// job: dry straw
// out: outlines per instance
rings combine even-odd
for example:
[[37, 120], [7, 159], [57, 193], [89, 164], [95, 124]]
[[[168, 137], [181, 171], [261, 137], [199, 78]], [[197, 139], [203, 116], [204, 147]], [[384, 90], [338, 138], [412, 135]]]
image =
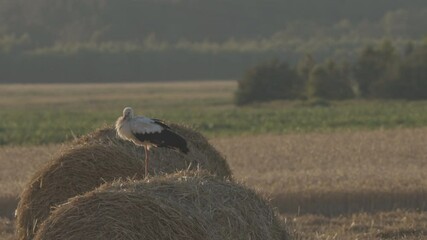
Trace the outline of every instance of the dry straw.
[[264, 240], [289, 239], [288, 235], [283, 229], [274, 212], [263, 199], [251, 190], [230, 181], [219, 179], [201, 171], [189, 172], [182, 171], [174, 174], [153, 177], [147, 180], [133, 181], [119, 181], [105, 184], [93, 191], [81, 196], [74, 197], [64, 204], [55, 209], [49, 217], [41, 226], [35, 237], [36, 240], [70, 239], [144, 239], [148, 240], [161, 239], [181, 240], [186, 239], [201, 239], [216, 240], [231, 239], [235, 240], [242, 239]]
[[[66, 202], [68, 198], [76, 196], [92, 190], [104, 183], [120, 178], [127, 178], [140, 179], [144, 178], [144, 149], [129, 142], [125, 142], [116, 138], [112, 128], [97, 131], [76, 141], [67, 149], [63, 150], [32, 177], [31, 181], [25, 188], [21, 195], [17, 210], [17, 219], [16, 224], [18, 239], [31, 239], [41, 222], [45, 220], [54, 206]], [[177, 170], [190, 169], [205, 169], [219, 178], [230, 177], [231, 173], [225, 160], [207, 141], [202, 135], [188, 128], [174, 125], [175, 129], [188, 141], [190, 151], [189, 155], [166, 149], [156, 149], [152, 152], [150, 175], [175, 172]]]

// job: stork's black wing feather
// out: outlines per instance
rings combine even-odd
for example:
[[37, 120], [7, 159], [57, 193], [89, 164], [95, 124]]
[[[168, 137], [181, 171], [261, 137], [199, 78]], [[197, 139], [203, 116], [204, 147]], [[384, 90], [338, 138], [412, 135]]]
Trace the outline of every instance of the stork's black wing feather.
[[170, 129], [170, 128], [164, 121], [157, 119], [152, 119], [154, 122], [155, 123], [161, 126], [165, 129]]
[[136, 132], [135, 137], [142, 142], [149, 142], [157, 146], [158, 147], [164, 147], [173, 149], [178, 150], [185, 154], [189, 152], [189, 149], [188, 149], [186, 140], [179, 135], [168, 129], [165, 129], [160, 132], [152, 133], [137, 133]]

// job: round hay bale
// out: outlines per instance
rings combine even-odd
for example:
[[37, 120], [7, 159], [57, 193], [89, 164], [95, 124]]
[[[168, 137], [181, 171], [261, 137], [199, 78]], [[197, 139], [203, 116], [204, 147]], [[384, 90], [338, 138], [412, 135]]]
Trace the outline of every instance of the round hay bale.
[[117, 181], [105, 184], [93, 191], [71, 199], [65, 204], [58, 206], [41, 226], [35, 237], [36, 240], [71, 239], [170, 239], [174, 240], [193, 239], [207, 239], [211, 240], [234, 239], [272, 240], [281, 239], [290, 239], [282, 227], [274, 212], [263, 199], [251, 190], [230, 181], [225, 181], [212, 176], [204, 172], [196, 171], [194, 172], [180, 172], [173, 174], [161, 176], [156, 176], [147, 180], [133, 181]]
[[[230, 178], [232, 173], [228, 164], [224, 157], [213, 147], [203, 135], [190, 127], [173, 123], [167, 123], [173, 131], [181, 135], [188, 142], [189, 154], [182, 154], [176, 151], [165, 148], [157, 148], [150, 152], [150, 164], [155, 162], [166, 161], [173, 159], [173, 163], [188, 163], [184, 168], [180, 166], [174, 167], [179, 170], [202, 168], [217, 176]], [[116, 130], [112, 127], [104, 127], [77, 139], [73, 141], [73, 145], [84, 145], [102, 143], [110, 143], [121, 144], [131, 148], [135, 148], [134, 144], [128, 141], [125, 141], [117, 137]], [[145, 153], [144, 147], [137, 147], [137, 151], [141, 153], [143, 157]]]
[[[19, 239], [31, 239], [41, 222], [47, 217], [54, 206], [64, 203], [69, 198], [92, 190], [104, 183], [119, 178], [129, 178], [140, 179], [144, 178], [144, 161], [145, 155], [144, 148], [136, 146], [132, 143], [116, 138], [114, 129], [109, 128], [96, 131], [76, 141], [71, 147], [60, 152], [58, 157], [54, 158], [32, 177], [30, 181], [21, 194], [17, 210], [17, 217], [16, 226]], [[225, 160], [207, 141], [201, 134], [182, 126], [173, 125], [175, 131], [187, 139], [190, 151], [187, 155], [172, 150], [160, 148], [150, 151], [151, 157], [149, 173], [153, 175], [165, 173], [172, 173], [178, 170], [193, 169], [204, 169], [221, 178], [231, 178], [231, 172]]]
[[68, 149], [61, 152], [34, 175], [26, 186], [21, 194], [16, 213], [17, 218], [16, 223], [17, 234], [19, 239], [32, 239], [34, 233], [37, 229], [39, 224], [49, 215], [51, 208], [59, 204], [66, 202], [68, 198], [85, 193], [94, 189], [104, 183], [119, 178], [123, 178], [132, 177], [138, 179], [144, 177], [144, 168], [138, 151], [132, 149], [118, 144], [92, 144]]
[[111, 142], [112, 139], [118, 139], [117, 136], [116, 132], [114, 128], [109, 126], [105, 126], [87, 134], [73, 140], [72, 144], [76, 145], [80, 145], [96, 143], [106, 143]]

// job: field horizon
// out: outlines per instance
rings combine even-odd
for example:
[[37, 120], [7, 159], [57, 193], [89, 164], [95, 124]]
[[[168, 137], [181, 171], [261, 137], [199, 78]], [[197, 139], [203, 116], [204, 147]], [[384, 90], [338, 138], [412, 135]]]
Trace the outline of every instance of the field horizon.
[[278, 134], [366, 130], [427, 127], [427, 101], [370, 100], [324, 101], [309, 100], [289, 101], [275, 101], [268, 103], [258, 103], [243, 107], [237, 107], [234, 103], [234, 92], [237, 87], [236, 81], [222, 81], [151, 83], [95, 84], [2, 84], [0, 91], [0, 145], [33, 145], [61, 143], [100, 127], [113, 124], [125, 106], [132, 106], [137, 114], [190, 125], [209, 137], [257, 135], [262, 134]]

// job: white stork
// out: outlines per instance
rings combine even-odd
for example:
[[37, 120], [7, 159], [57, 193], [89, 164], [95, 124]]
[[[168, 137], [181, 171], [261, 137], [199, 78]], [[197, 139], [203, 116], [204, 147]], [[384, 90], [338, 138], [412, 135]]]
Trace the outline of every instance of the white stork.
[[117, 119], [115, 126], [118, 136], [123, 139], [130, 141], [139, 146], [143, 146], [145, 149], [145, 177], [148, 177], [149, 154], [149, 149], [152, 147], [163, 147], [177, 150], [185, 154], [189, 151], [186, 140], [176, 133], [171, 130], [170, 127], [160, 120], [148, 118], [143, 116], [134, 116], [133, 108], [127, 107], [123, 109], [123, 115]]

